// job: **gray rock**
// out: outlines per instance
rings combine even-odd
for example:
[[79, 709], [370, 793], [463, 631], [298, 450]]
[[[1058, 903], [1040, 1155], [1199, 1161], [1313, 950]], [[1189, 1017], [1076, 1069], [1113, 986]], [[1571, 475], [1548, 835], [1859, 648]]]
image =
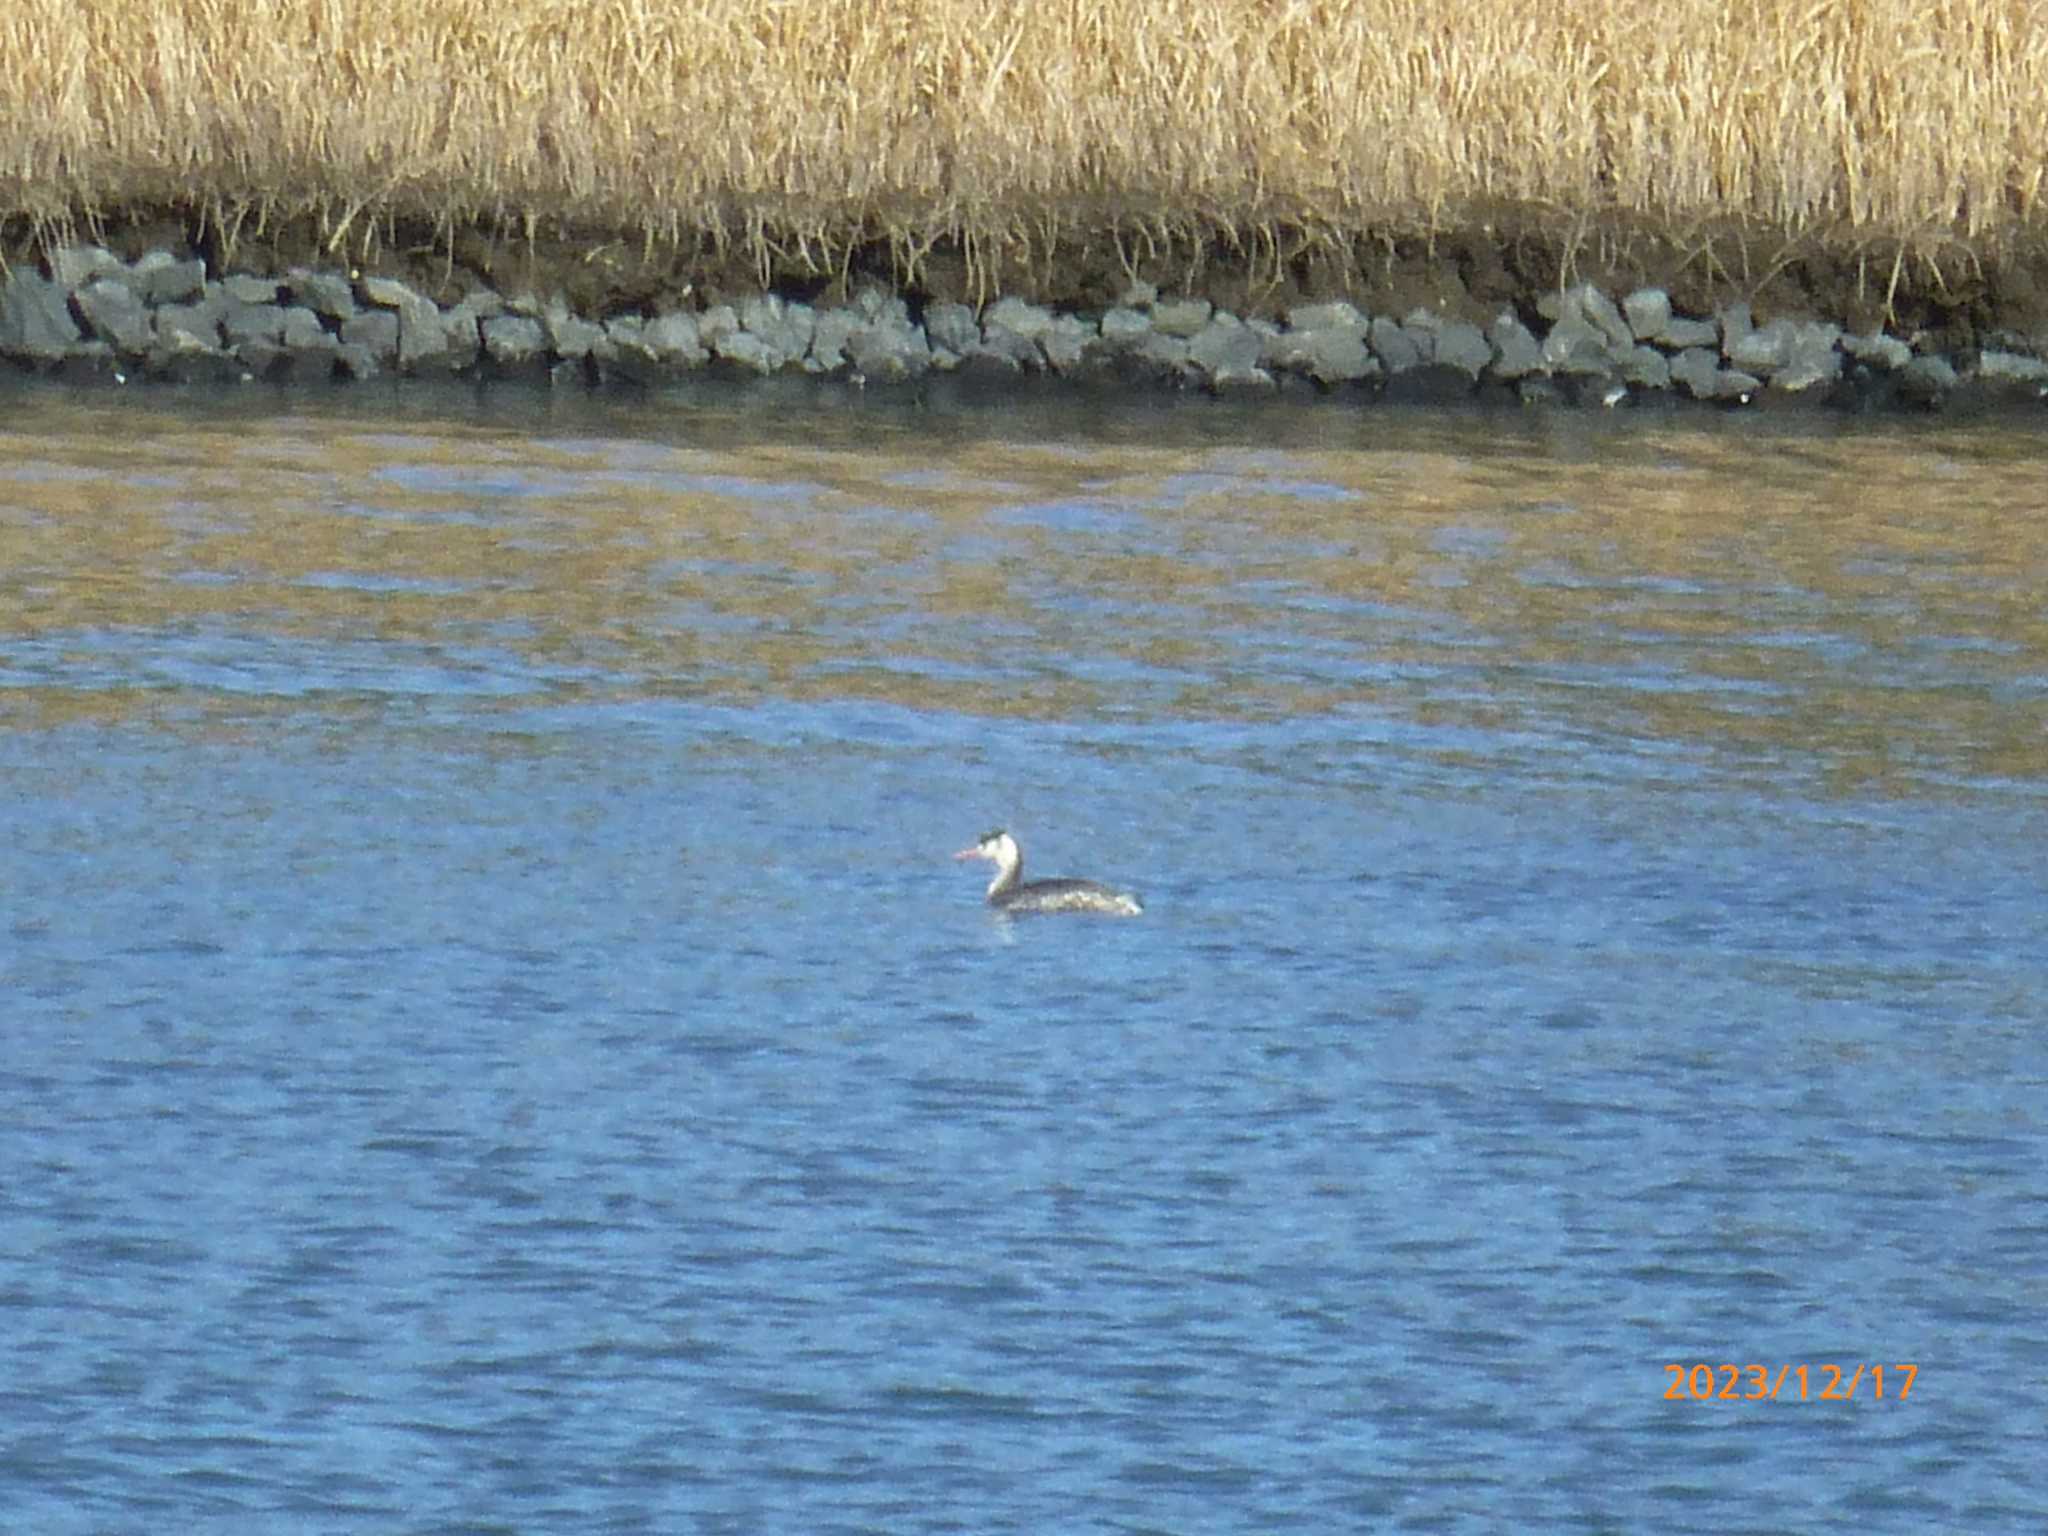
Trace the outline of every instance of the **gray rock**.
[[1987, 349], [1980, 353], [1977, 370], [1979, 377], [1987, 381], [2033, 385], [2048, 381], [2048, 361], [2007, 351]]
[[505, 314], [482, 320], [480, 330], [484, 351], [495, 365], [508, 371], [533, 369], [545, 361], [547, 352], [545, 332], [538, 320], [523, 315]]
[[932, 366], [929, 344], [922, 330], [910, 324], [902, 300], [894, 300], [892, 310], [886, 306], [881, 317], [854, 332], [846, 346], [855, 370], [864, 380], [874, 382], [893, 382], [920, 376]]
[[1901, 395], [1910, 400], [1928, 404], [1936, 403], [1959, 385], [1959, 377], [1952, 365], [1943, 358], [1935, 355], [1914, 356], [1900, 372], [1898, 388]]
[[1372, 349], [1389, 374], [1396, 374], [1421, 365], [1424, 360], [1421, 346], [1408, 330], [1389, 317], [1382, 316], [1372, 319], [1370, 326], [1370, 341]]
[[1840, 333], [1836, 328], [1813, 322], [1796, 322], [1782, 317], [1746, 332], [1736, 332], [1725, 346], [1729, 364], [1767, 378], [1796, 362], [1803, 372], [1831, 375], [1838, 371], [1836, 344]]
[[1051, 327], [1038, 338], [1038, 344], [1054, 371], [1064, 374], [1075, 373], [1087, 364], [1090, 352], [1099, 342], [1098, 333], [1075, 315], [1064, 314], [1057, 317]]
[[396, 307], [399, 324], [397, 361], [400, 371], [415, 375], [458, 371], [476, 362], [482, 346], [476, 314], [466, 308], [444, 313], [433, 301], [406, 289], [403, 302]]
[[354, 316], [358, 310], [351, 281], [343, 273], [296, 267], [287, 272], [286, 285], [293, 300], [322, 316], [343, 322]]
[[268, 370], [272, 376], [282, 375], [303, 379], [330, 378], [334, 373], [339, 344], [336, 337], [326, 331], [319, 316], [305, 306], [292, 306], [284, 309], [284, 321], [279, 350], [281, 354]]
[[1267, 341], [1261, 346], [1260, 366], [1304, 375], [1325, 388], [1378, 375], [1381, 367], [1366, 345], [1361, 317], [1357, 325], [1341, 323], [1289, 331]]
[[223, 291], [204, 291], [194, 303], [161, 305], [151, 312], [156, 338], [147, 355], [146, 365], [152, 375], [180, 382], [209, 382], [240, 377], [241, 366], [223, 347], [219, 320], [227, 303]]
[[1361, 336], [1367, 331], [1368, 321], [1352, 304], [1344, 301], [1334, 301], [1297, 306], [1288, 312], [1289, 327], [1296, 331], [1312, 331], [1330, 329], [1351, 331]]
[[50, 265], [54, 281], [68, 291], [77, 289], [103, 276], [122, 274], [125, 270], [124, 264], [113, 253], [98, 245], [61, 247], [50, 254]]
[[1305, 333], [1296, 330], [1276, 328], [1251, 322], [1253, 329], [1260, 339], [1259, 365], [1263, 367], [1286, 373], [1304, 372], [1304, 354], [1302, 349]]
[[1208, 300], [1189, 299], [1155, 303], [1151, 312], [1151, 327], [1158, 335], [1187, 339], [1199, 334], [1209, 323], [1214, 308]]
[[863, 323], [858, 313], [849, 309], [841, 308], [822, 311], [816, 315], [810, 356], [806, 364], [807, 370], [824, 373], [834, 373], [849, 366], [846, 350], [854, 334]]
[[1142, 280], [1133, 280], [1124, 291], [1119, 301], [1122, 307], [1134, 309], [1148, 308], [1158, 301], [1158, 289], [1153, 283]]
[[665, 367], [679, 369], [696, 367], [708, 360], [708, 353], [702, 343], [700, 327], [694, 314], [678, 310], [665, 312], [648, 321], [641, 332], [641, 338], [648, 351]]
[[1437, 334], [1435, 346], [1435, 359], [1439, 364], [1465, 372], [1476, 381], [1494, 361], [1494, 350], [1478, 327], [1465, 322], [1451, 322], [1443, 325]]
[[1595, 376], [1611, 372], [1634, 351], [1632, 344], [1615, 353], [1610, 335], [1582, 315], [1568, 312], [1547, 332], [1542, 345], [1542, 357], [1550, 372], [1574, 376]]
[[582, 319], [562, 310], [554, 310], [542, 318], [543, 331], [550, 350], [559, 358], [577, 360], [588, 358], [605, 343], [605, 332], [601, 325]]
[[388, 366], [398, 361], [400, 320], [397, 314], [386, 309], [358, 313], [342, 322], [341, 339], [343, 349], [360, 348], [376, 362]]
[[450, 313], [461, 313], [476, 322], [495, 317], [508, 311], [510, 307], [501, 295], [489, 288], [479, 286], [468, 291]]
[[1141, 351], [1148, 338], [1153, 334], [1152, 323], [1149, 316], [1133, 308], [1120, 307], [1108, 310], [1101, 318], [1099, 332], [1106, 349], [1112, 353]]
[[815, 329], [815, 312], [808, 304], [788, 304], [780, 296], [771, 294], [749, 299], [741, 308], [740, 317], [743, 328], [760, 339], [772, 355], [779, 359], [776, 368], [798, 363], [809, 353]]
[[95, 278], [123, 270], [120, 258], [102, 246], [60, 246], [49, 254], [49, 275], [54, 284], [67, 293], [83, 287]]
[[1136, 357], [1158, 373], [1178, 379], [1184, 379], [1189, 367], [1189, 341], [1185, 338], [1155, 333], [1144, 336], [1135, 353]]
[[928, 306], [925, 312], [925, 325], [928, 336], [935, 347], [942, 347], [958, 355], [964, 355], [977, 347], [981, 340], [981, 329], [972, 307], [958, 303], [939, 303]]
[[363, 299], [380, 310], [395, 310], [398, 321], [397, 364], [400, 371], [411, 375], [459, 371], [476, 362], [482, 345], [478, 327], [480, 310], [490, 310], [493, 319], [500, 301], [485, 289], [470, 293], [455, 309], [444, 313], [437, 304], [396, 279], [372, 275], [361, 280]]
[[144, 356], [156, 338], [149, 311], [131, 289], [126, 278], [118, 274], [96, 278], [79, 289], [75, 296], [77, 310], [93, 333], [122, 356]]
[[709, 307], [697, 317], [697, 327], [700, 343], [709, 353], [716, 353], [722, 340], [729, 334], [741, 328], [738, 313], [732, 305], [718, 304]]
[[1840, 333], [1837, 327], [1812, 321], [1785, 322], [1782, 360], [1768, 377], [1772, 388], [1781, 393], [1798, 393], [1833, 384], [1842, 374], [1842, 355], [1837, 345]]
[[719, 337], [713, 350], [718, 359], [743, 371], [762, 376], [774, 374], [790, 359], [759, 336], [746, 329], [734, 329]]
[[65, 287], [18, 266], [0, 288], [0, 352], [40, 363], [60, 362], [84, 341], [83, 335], [72, 316]]
[[1890, 371], [1896, 371], [1907, 366], [1912, 358], [1911, 348], [1903, 341], [1878, 330], [1863, 336], [1846, 335], [1841, 338], [1841, 346], [1850, 356], [1861, 362]]
[[1666, 323], [1661, 333], [1653, 339], [1666, 348], [1673, 350], [1682, 350], [1699, 347], [1718, 347], [1721, 337], [1720, 327], [1713, 321], [1673, 315]]
[[1043, 357], [1035, 341], [1016, 332], [994, 318], [985, 318], [982, 327], [984, 339], [963, 355], [970, 361], [983, 361], [999, 369], [1017, 371], [1028, 368], [1035, 371], [1043, 366]]
[[1767, 378], [1790, 357], [1791, 323], [1781, 318], [1760, 327], [1730, 331], [1724, 344], [1724, 354], [1731, 365]]
[[860, 319], [871, 326], [893, 318], [907, 324], [907, 309], [902, 300], [876, 285], [865, 285], [854, 297], [853, 307]]
[[[452, 373], [461, 373], [476, 367], [485, 356], [481, 331], [482, 319], [462, 305], [458, 305], [440, 317], [441, 349], [436, 366]], [[405, 332], [402, 322], [401, 331], [401, 345], [403, 350]]]
[[1257, 374], [1269, 386], [1272, 378], [1259, 367], [1261, 338], [1234, 315], [1219, 311], [1207, 326], [1189, 341], [1188, 360], [1206, 375], [1212, 387], [1226, 390], [1251, 381], [1249, 375]]
[[231, 274], [224, 278], [221, 285], [230, 298], [244, 305], [257, 306], [274, 305], [278, 299], [281, 285], [276, 279], [243, 274]]
[[224, 306], [222, 295], [207, 294], [194, 304], [159, 306], [153, 312], [156, 345], [151, 354], [216, 353], [221, 351], [222, 336], [220, 323]]
[[1623, 382], [1638, 389], [1659, 390], [1668, 388], [1672, 381], [1672, 367], [1669, 359], [1655, 347], [1638, 344], [1621, 362], [1619, 372]]
[[1720, 360], [1716, 352], [1706, 347], [1687, 348], [1669, 362], [1670, 383], [1683, 389], [1697, 399], [1712, 399], [1717, 397], [1720, 372]]
[[641, 316], [615, 316], [603, 325], [601, 334], [585, 357], [594, 368], [599, 383], [618, 379], [644, 386], [664, 382], [675, 371], [659, 359], [646, 341], [646, 322]]
[[1718, 313], [1717, 320], [1720, 328], [1722, 352], [1724, 357], [1732, 356], [1732, 352], [1755, 328], [1751, 307], [1747, 302], [1739, 302], [1726, 307]]
[[1490, 370], [1496, 378], [1511, 381], [1547, 371], [1542, 349], [1531, 332], [1511, 311], [1503, 310], [1486, 333], [1495, 356]]
[[403, 311], [408, 302], [420, 299], [419, 295], [403, 282], [388, 277], [372, 275], [362, 279], [362, 290], [365, 301], [375, 306]]
[[1769, 389], [1775, 394], [1799, 394], [1829, 388], [1841, 377], [1838, 357], [1832, 367], [1818, 366], [1810, 362], [1792, 361], [1774, 372], [1768, 380]]
[[64, 246], [47, 253], [47, 260], [52, 280], [68, 291], [73, 291], [103, 276], [125, 274], [125, 263], [104, 247], [96, 245]]
[[1633, 330], [1614, 302], [1605, 292], [1590, 284], [1584, 284], [1577, 290], [1580, 306], [1585, 318], [1605, 337], [1610, 357], [1618, 360], [1628, 355], [1636, 340]]
[[1537, 302], [1538, 313], [1553, 322], [1553, 333], [1559, 325], [1571, 325], [1575, 335], [1579, 326], [1587, 327], [1598, 336], [1610, 361], [1624, 357], [1636, 338], [1612, 300], [1602, 291], [1590, 283], [1583, 283], [1571, 288], [1540, 296]]
[[281, 344], [285, 320], [284, 308], [274, 303], [260, 304], [234, 300], [232, 287], [222, 284], [229, 297], [221, 318], [221, 328], [227, 344], [232, 349], [239, 351], [249, 343], [260, 341], [274, 345]]
[[204, 293], [206, 277], [205, 263], [197, 258], [181, 260], [160, 249], [147, 252], [130, 269], [130, 287], [144, 303], [151, 306], [190, 302]]
[[1672, 308], [1668, 292], [1660, 288], [1643, 288], [1630, 293], [1622, 301], [1622, 310], [1632, 336], [1639, 342], [1655, 341], [1661, 338], [1672, 317]]
[[1052, 311], [1011, 296], [1004, 296], [988, 307], [981, 318], [985, 328], [991, 325], [1003, 325], [1014, 334], [1035, 342], [1053, 327], [1054, 319]]
[[287, 349], [320, 351], [331, 356], [337, 344], [336, 338], [325, 330], [319, 315], [309, 308], [302, 306], [292, 306], [283, 309], [282, 343]]
[[646, 321], [638, 315], [614, 316], [605, 322], [604, 329], [607, 342], [607, 359], [619, 377], [638, 384], [650, 384], [660, 381], [669, 371], [646, 341]]
[[1310, 377], [1325, 385], [1361, 382], [1382, 377], [1385, 370], [1379, 359], [1373, 355], [1363, 336], [1335, 330], [1315, 334], [1309, 341], [1307, 371]]

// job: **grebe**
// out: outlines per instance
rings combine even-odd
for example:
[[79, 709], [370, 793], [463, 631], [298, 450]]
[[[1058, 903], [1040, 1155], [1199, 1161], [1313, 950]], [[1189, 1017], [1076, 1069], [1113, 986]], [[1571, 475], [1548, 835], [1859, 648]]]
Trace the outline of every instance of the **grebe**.
[[957, 853], [955, 859], [985, 858], [997, 866], [996, 874], [986, 893], [987, 904], [1005, 914], [1088, 912], [1119, 916], [1139, 916], [1144, 909], [1136, 896], [1092, 881], [1079, 879], [1051, 879], [1022, 882], [1022, 850], [1009, 832], [999, 829], [985, 834], [976, 844]]

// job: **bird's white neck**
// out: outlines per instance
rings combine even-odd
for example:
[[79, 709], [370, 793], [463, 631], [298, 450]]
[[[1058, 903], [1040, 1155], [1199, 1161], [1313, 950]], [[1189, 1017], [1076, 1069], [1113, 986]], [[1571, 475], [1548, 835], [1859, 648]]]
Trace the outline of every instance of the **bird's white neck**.
[[987, 855], [996, 864], [996, 872], [986, 894], [992, 898], [1014, 887], [1019, 881], [1022, 864], [1020, 851], [1013, 839], [1003, 839], [992, 846]]

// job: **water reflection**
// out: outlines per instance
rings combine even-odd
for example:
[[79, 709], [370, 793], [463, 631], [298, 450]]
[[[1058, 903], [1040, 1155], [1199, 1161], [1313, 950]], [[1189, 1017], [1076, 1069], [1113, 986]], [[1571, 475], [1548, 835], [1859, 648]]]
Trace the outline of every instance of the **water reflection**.
[[902, 415], [817, 417], [778, 437], [743, 418], [624, 411], [590, 421], [401, 423], [303, 404], [250, 427], [112, 401], [29, 402], [0, 434], [0, 670], [18, 719], [306, 706], [308, 699], [635, 697], [848, 702], [1036, 719], [1401, 721], [1437, 732], [1447, 754], [1482, 733], [1495, 751], [1602, 752], [1637, 765], [1701, 760], [1878, 793], [1962, 779], [2041, 782], [2048, 619], [2037, 599], [2046, 556], [2030, 440], [1999, 430], [1769, 434], [1694, 417], [1570, 429], [1518, 418], [1299, 415], [1274, 447], [1229, 441], [1230, 416], [1181, 417], [1152, 432], [1025, 440]]

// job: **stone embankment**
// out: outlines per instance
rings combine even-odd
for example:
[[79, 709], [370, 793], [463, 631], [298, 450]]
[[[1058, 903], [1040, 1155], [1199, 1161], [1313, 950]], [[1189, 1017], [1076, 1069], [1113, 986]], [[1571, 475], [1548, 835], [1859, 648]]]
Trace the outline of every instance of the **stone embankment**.
[[156, 249], [130, 264], [96, 246], [59, 249], [39, 271], [19, 264], [0, 281], [0, 355], [26, 371], [67, 376], [205, 381], [453, 376], [656, 386], [707, 372], [743, 377], [793, 372], [878, 385], [945, 373], [996, 380], [1028, 374], [1121, 379], [1232, 394], [1353, 391], [1444, 403], [1473, 395], [1607, 405], [1660, 395], [1739, 404], [1777, 400], [1870, 406], [1939, 404], [1959, 391], [2032, 399], [2048, 396], [2048, 361], [1990, 349], [1959, 358], [1924, 352], [1885, 332], [1855, 335], [1820, 320], [1775, 318], [1759, 326], [1744, 303], [1705, 317], [1679, 314], [1659, 288], [1614, 298], [1589, 284], [1544, 296], [1534, 306], [1537, 327], [1507, 309], [1483, 326], [1418, 308], [1404, 317], [1365, 314], [1346, 301], [1295, 304], [1281, 321], [1236, 316], [1201, 299], [1167, 297], [1140, 281], [1104, 312], [1059, 312], [1007, 296], [978, 311], [959, 303], [930, 303], [915, 314], [904, 298], [870, 287], [843, 306], [818, 307], [766, 293], [739, 303], [598, 316], [571, 314], [564, 303], [476, 288], [447, 306], [394, 278], [299, 267], [275, 276], [208, 274], [203, 260]]

